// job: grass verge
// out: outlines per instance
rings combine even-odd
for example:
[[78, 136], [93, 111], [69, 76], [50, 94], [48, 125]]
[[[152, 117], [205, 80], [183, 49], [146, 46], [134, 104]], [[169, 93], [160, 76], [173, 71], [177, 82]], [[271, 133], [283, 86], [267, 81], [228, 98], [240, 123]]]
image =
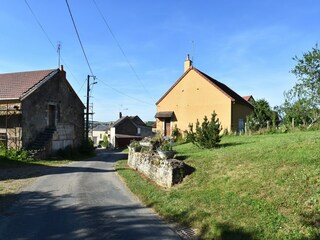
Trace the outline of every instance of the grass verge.
[[184, 179], [183, 183], [169, 190], [158, 187], [127, 167], [125, 160], [119, 161], [117, 165], [118, 172], [125, 180], [129, 188], [147, 205], [152, 207], [161, 215], [170, 220], [191, 226], [199, 230], [199, 235], [205, 239], [320, 239], [320, 131], [282, 134], [251, 136], [227, 137], [223, 139], [219, 148], [211, 150], [202, 150], [190, 144], [176, 146], [178, 157], [197, 170], [194, 173]]

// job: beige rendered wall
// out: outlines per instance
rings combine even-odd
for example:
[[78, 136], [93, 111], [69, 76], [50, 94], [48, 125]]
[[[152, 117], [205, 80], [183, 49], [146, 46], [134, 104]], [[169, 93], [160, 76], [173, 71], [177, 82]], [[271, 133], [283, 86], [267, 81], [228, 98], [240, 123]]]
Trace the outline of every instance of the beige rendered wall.
[[250, 115], [252, 111], [252, 109], [244, 105], [238, 103], [234, 103], [232, 107], [232, 128], [230, 128], [234, 131], [239, 131], [239, 121], [241, 118], [244, 122], [245, 124], [246, 120], [246, 117]]
[[[177, 126], [181, 131], [188, 130], [188, 125], [191, 123], [195, 124], [198, 118], [201, 124], [205, 115], [210, 119], [214, 109], [224, 129], [231, 129], [231, 99], [206, 80], [193, 70], [191, 70], [167, 95], [157, 106], [157, 112], [166, 111], [174, 111], [177, 121], [172, 123], [171, 129]], [[157, 130], [163, 132], [163, 123], [157, 119]]]

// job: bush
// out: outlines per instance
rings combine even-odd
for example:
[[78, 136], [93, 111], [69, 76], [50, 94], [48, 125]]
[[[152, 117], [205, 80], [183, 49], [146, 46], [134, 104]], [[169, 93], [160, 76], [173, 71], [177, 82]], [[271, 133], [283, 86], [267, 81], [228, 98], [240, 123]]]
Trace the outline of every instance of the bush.
[[93, 156], [95, 155], [95, 150], [93, 141], [90, 139], [88, 139], [88, 141], [83, 143], [82, 146], [80, 146], [79, 150], [82, 155]]
[[100, 143], [102, 147], [107, 148], [109, 145], [108, 139], [106, 135], [103, 136], [103, 141]]
[[87, 143], [83, 143], [82, 145], [78, 147], [74, 147], [68, 146], [66, 148], [59, 150], [57, 154], [61, 157], [67, 159], [76, 159], [80, 157], [87, 156], [94, 156], [95, 154], [95, 150], [93, 142], [90, 138], [89, 141]]
[[17, 160], [24, 161], [32, 159], [29, 156], [29, 152], [23, 149], [17, 149], [19, 150], [11, 149], [7, 149], [6, 151], [5, 147], [1, 146], [0, 147], [0, 155], [3, 155], [5, 158], [13, 160]]
[[193, 130], [193, 124], [189, 125], [189, 131], [187, 135], [187, 140], [192, 142], [194, 144], [201, 148], [214, 148], [221, 140], [220, 132], [222, 128], [217, 117], [216, 119], [217, 114], [213, 111], [210, 122], [207, 117], [207, 116], [204, 117], [204, 121], [202, 122], [201, 127], [199, 122], [197, 119], [195, 133]]
[[172, 130], [172, 134], [171, 135], [173, 139], [176, 143], [183, 143], [184, 141], [183, 136], [180, 130], [176, 127]]

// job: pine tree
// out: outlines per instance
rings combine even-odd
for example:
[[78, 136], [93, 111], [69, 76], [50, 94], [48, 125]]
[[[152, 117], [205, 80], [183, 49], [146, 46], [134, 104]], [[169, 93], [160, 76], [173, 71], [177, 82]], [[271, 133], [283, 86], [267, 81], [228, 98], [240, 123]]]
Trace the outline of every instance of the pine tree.
[[221, 130], [221, 126], [218, 118], [216, 118], [217, 115], [214, 111], [211, 116], [211, 120], [209, 121], [207, 117], [208, 116], [205, 116], [203, 121], [201, 125], [200, 126], [199, 120], [197, 120], [195, 130], [195, 132], [193, 132], [193, 126], [190, 126], [190, 129], [188, 135], [192, 136], [192, 142], [196, 145], [201, 148], [212, 148], [216, 147], [219, 142], [221, 141], [221, 137], [219, 134]]

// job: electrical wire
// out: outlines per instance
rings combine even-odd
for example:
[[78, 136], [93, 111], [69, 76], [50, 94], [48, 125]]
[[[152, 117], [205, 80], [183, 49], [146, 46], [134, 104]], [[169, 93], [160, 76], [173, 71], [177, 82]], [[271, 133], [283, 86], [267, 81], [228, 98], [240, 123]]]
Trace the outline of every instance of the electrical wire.
[[[35, 20], [48, 40], [55, 51], [56, 51], [56, 48], [51, 40], [49, 36], [45, 30], [43, 26], [35, 14], [30, 5], [27, 1], [28, 0], [24, 0], [25, 2], [25, 3], [30, 11]], [[68, 70], [68, 71], [76, 81], [79, 85], [81, 85], [77, 78], [76, 78], [71, 70], [68, 66], [63, 58], [61, 56], [61, 60], [63, 61], [65, 66]]]
[[125, 96], [132, 99], [136, 101], [144, 104], [151, 105], [153, 106], [154, 105], [149, 102], [145, 101], [144, 101], [129, 95], [111, 86], [105, 82], [103, 80], [99, 79], [99, 82], [104, 84], [111, 89], [115, 91], [121, 95]]
[[154, 101], [154, 99], [152, 99], [150, 94], [148, 90], [146, 88], [141, 79], [137, 73], [133, 66], [129, 60], [125, 52], [120, 43], [113, 32], [110, 25], [108, 23], [106, 19], [100, 9], [95, 0], [92, 0], [104, 23], [117, 45], [125, 59], [127, 63], [142, 87], [148, 94], [152, 101]]
[[70, 16], [73, 23], [74, 28], [76, 32], [79, 42], [81, 46], [82, 51], [86, 60], [88, 66], [92, 76], [94, 76], [92, 69], [89, 62], [85, 51], [83, 45], [79, 34], [74, 20], [70, 7], [68, 3], [68, 0], [66, 0], [66, 5], [67, 5]]

